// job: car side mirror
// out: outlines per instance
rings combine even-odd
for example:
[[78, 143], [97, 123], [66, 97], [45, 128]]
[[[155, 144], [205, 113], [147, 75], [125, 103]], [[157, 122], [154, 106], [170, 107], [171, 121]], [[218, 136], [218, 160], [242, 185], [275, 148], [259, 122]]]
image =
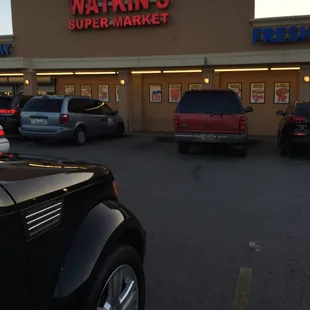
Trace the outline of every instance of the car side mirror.
[[285, 113], [281, 110], [279, 111], [278, 112], [277, 110], [276, 115], [280, 116], [284, 116]]
[[245, 110], [246, 113], [250, 113], [254, 111], [252, 107], [246, 107]]
[[115, 110], [114, 113], [114, 115], [118, 115], [119, 114], [118, 110]]

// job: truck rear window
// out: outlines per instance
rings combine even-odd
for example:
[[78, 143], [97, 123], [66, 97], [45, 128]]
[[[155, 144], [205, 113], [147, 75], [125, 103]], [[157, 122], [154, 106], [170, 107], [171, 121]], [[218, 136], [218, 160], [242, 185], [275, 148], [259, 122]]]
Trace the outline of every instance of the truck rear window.
[[187, 91], [183, 96], [178, 105], [175, 113], [201, 114], [243, 114], [244, 110], [240, 101], [239, 97], [232, 91]]
[[0, 108], [1, 110], [5, 109], [9, 109], [11, 108], [12, 98], [13, 97], [0, 97]]
[[23, 109], [24, 112], [42, 112], [59, 113], [62, 111], [61, 110], [63, 99], [53, 99], [45, 98], [41, 99], [37, 98], [34, 98], [27, 102]]

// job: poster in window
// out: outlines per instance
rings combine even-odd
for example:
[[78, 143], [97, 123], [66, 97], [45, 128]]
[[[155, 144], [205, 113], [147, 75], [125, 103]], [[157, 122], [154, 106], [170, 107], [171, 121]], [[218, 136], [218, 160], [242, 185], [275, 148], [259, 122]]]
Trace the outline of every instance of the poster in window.
[[75, 94], [75, 85], [65, 85], [65, 95], [68, 96], [74, 96]]
[[162, 101], [162, 85], [160, 84], [150, 84], [149, 89], [149, 99], [150, 103], [161, 103]]
[[254, 83], [250, 83], [250, 103], [253, 104], [264, 104], [265, 102], [265, 83], [261, 82], [252, 82]]
[[200, 83], [192, 83], [190, 84], [189, 85], [189, 90], [201, 90], [202, 88], [202, 84]]
[[242, 83], [228, 83], [227, 87], [232, 90], [238, 95], [241, 100], [242, 96]]
[[109, 85], [98, 85], [98, 96], [100, 100], [106, 103], [108, 103], [110, 101], [109, 94]]
[[115, 88], [115, 97], [116, 103], [119, 103], [119, 85], [116, 85]]
[[81, 85], [81, 96], [92, 97], [92, 89], [91, 85], [87, 85], [83, 84], [85, 85]]
[[276, 82], [274, 85], [274, 103], [277, 104], [289, 104], [290, 100], [290, 83], [288, 82]]
[[168, 85], [169, 99], [169, 103], [178, 103], [180, 101], [182, 93], [182, 85], [179, 83], [175, 83], [177, 84], [170, 84]]

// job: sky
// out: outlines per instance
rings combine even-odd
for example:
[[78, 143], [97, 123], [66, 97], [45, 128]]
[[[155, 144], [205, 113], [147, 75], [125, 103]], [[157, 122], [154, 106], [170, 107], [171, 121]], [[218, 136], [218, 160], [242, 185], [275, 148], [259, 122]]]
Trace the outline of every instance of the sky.
[[[255, 0], [255, 18], [271, 17], [301, 15], [310, 15], [310, 0]], [[12, 34], [11, 8], [10, 4], [10, 0], [0, 0], [0, 35]]]

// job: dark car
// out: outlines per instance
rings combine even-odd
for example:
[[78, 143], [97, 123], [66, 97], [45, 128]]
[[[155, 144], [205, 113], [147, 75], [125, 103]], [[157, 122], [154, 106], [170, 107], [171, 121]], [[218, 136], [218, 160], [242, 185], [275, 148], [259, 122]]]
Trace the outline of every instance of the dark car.
[[310, 101], [298, 101], [293, 103], [289, 104], [285, 112], [281, 110], [276, 112], [277, 116], [282, 116], [279, 126], [277, 138], [278, 144], [280, 148], [282, 156], [292, 156], [299, 150], [306, 149], [310, 149]]
[[254, 111], [250, 106], [244, 109], [238, 96], [235, 92], [229, 89], [211, 89], [209, 90], [198, 90], [185, 92], [176, 109], [174, 119], [175, 137], [178, 143], [178, 150], [180, 154], [188, 154], [192, 145], [198, 143], [215, 143], [226, 144], [237, 148], [239, 155], [246, 156], [246, 144], [248, 132], [248, 121], [246, 113]]
[[1, 154], [0, 162], [0, 275], [1, 293], [0, 308], [7, 310], [25, 309], [42, 310], [61, 310], [132, 309], [143, 310], [145, 290], [143, 266], [145, 250], [145, 232], [140, 223], [130, 211], [120, 204], [113, 175], [107, 167], [69, 160], [46, 158], [27, 155]]
[[20, 94], [13, 96], [0, 95], [0, 125], [3, 127], [7, 134], [19, 134], [20, 120], [20, 115], [21, 111], [25, 105], [32, 97], [32, 96], [23, 95], [21, 92]]

